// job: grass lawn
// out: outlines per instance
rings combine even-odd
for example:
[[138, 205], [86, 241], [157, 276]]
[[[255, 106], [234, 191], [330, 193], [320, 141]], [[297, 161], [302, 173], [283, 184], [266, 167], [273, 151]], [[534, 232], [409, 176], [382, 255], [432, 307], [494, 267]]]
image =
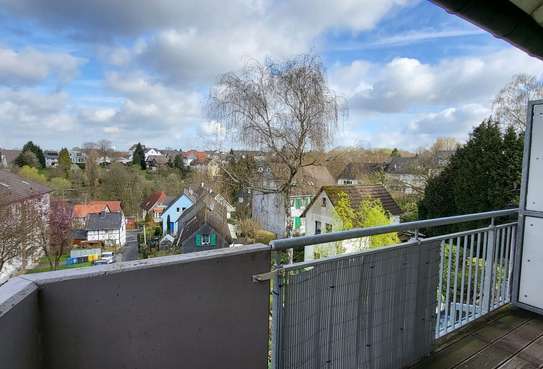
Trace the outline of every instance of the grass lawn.
[[[34, 268], [25, 272], [26, 274], [51, 271], [51, 269], [47, 258], [44, 255], [39, 261], [38, 265]], [[77, 264], [65, 265], [64, 263], [67, 258], [69, 258], [68, 254], [61, 257], [57, 270], [69, 269], [87, 267], [91, 266], [93, 265], [89, 262]]]

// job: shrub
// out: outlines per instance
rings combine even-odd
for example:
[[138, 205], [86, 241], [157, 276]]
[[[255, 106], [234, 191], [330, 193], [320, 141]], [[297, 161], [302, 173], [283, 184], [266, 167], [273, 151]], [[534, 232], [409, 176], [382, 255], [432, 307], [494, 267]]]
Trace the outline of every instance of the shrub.
[[268, 244], [273, 240], [277, 238], [275, 233], [269, 231], [263, 230], [257, 230], [255, 236], [255, 242], [259, 243]]

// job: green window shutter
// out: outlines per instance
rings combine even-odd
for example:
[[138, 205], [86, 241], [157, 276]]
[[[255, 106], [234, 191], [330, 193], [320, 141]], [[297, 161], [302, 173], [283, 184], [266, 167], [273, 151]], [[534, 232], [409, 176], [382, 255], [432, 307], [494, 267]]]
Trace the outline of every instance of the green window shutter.
[[294, 218], [294, 227], [295, 229], [299, 229], [301, 226], [301, 218], [297, 216], [295, 217]]
[[300, 209], [301, 208], [301, 204], [302, 204], [301, 198], [296, 198], [295, 201], [295, 207], [296, 209]]
[[200, 235], [199, 233], [195, 235], [195, 242], [196, 246], [201, 246], [202, 244], [202, 240], [201, 233]]
[[210, 245], [212, 246], [216, 246], [217, 244], [217, 237], [216, 233], [212, 232], [210, 235]]

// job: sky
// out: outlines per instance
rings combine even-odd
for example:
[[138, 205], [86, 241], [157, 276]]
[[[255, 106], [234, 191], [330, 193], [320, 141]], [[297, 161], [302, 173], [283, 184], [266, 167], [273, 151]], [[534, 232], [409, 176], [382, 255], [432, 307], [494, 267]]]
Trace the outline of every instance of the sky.
[[543, 62], [534, 58], [427, 1], [415, 0], [277, 0], [201, 0], [197, 1], [165, 0], [112, 1], [108, 0], [0, 0], [0, 147], [15, 148], [30, 140], [47, 149], [79, 146], [85, 142], [110, 139], [117, 150], [125, 150], [135, 142], [162, 148], [191, 149], [215, 149], [218, 141], [212, 138], [225, 132], [220, 124], [207, 118], [205, 106], [209, 92], [220, 74], [238, 70], [248, 61], [281, 60], [307, 52], [322, 57], [329, 85], [347, 102], [348, 114], [341, 121], [331, 146], [394, 147], [410, 150], [428, 146], [438, 137], [446, 136], [465, 141], [472, 128], [490, 115], [492, 101], [500, 89], [518, 72], [543, 77]]

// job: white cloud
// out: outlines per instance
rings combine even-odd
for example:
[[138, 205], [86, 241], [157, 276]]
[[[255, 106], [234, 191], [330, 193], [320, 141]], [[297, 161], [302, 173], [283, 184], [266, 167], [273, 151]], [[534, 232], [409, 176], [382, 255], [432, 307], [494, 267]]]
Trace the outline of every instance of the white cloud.
[[[453, 104], [466, 104], [475, 103], [489, 105], [497, 92], [517, 73], [526, 73], [543, 77], [543, 63], [511, 47], [501, 51], [478, 56], [472, 56], [444, 59], [435, 64], [427, 64], [413, 58], [395, 58], [384, 65], [378, 65], [359, 60], [345, 66], [337, 66], [332, 69], [331, 80], [350, 97], [350, 105], [352, 109], [382, 112], [398, 112], [425, 106], [449, 106]], [[351, 82], [345, 82], [346, 75], [351, 78]]]
[[[138, 36], [131, 46], [103, 47], [99, 50], [102, 58], [113, 65], [132, 65], [151, 70], [165, 82], [178, 84], [209, 83], [219, 74], [238, 68], [249, 59], [263, 60], [267, 57], [284, 58], [313, 50], [319, 42], [319, 37], [327, 30], [347, 30], [356, 33], [370, 29], [392, 9], [396, 6], [406, 4], [408, 0], [342, 0], [333, 2], [321, 0], [310, 3], [301, 0], [281, 2], [262, 0], [237, 0], [233, 1], [205, 0], [196, 6], [189, 6], [183, 2], [170, 3], [161, 0], [155, 9], [138, 8], [134, 1], [121, 10], [114, 4], [104, 4], [104, 11], [118, 13], [117, 25], [109, 30], [114, 35], [135, 27], [139, 29]], [[97, 32], [108, 29], [107, 19], [87, 19], [88, 26]], [[139, 23], [131, 16], [145, 10], [149, 10]], [[161, 13], [161, 4], [168, 7], [168, 14]], [[155, 27], [154, 18], [162, 20]], [[48, 17], [46, 13], [34, 16]], [[27, 8], [19, 5], [15, 9]], [[28, 5], [35, 2], [27, 0]], [[207, 8], [209, 13], [202, 14]], [[55, 3], [64, 3], [59, 0]]]
[[0, 146], [11, 147], [17, 142], [26, 141], [32, 138], [42, 140], [53, 137], [62, 137], [63, 133], [73, 130], [77, 127], [77, 123], [70, 111], [67, 104], [68, 100], [68, 96], [63, 93], [44, 94], [33, 90], [25, 89], [15, 91], [15, 90], [4, 88], [0, 90], [0, 130], [2, 133], [0, 136]]
[[20, 51], [0, 47], [0, 85], [16, 86], [27, 85], [34, 85], [45, 80], [50, 76], [54, 76], [60, 84], [68, 82], [74, 78], [83, 60], [66, 53], [45, 53], [31, 48], [27, 48]]
[[103, 128], [104, 133], [109, 134], [116, 135], [120, 133], [121, 131], [122, 130], [118, 127], [114, 126], [108, 126]]

